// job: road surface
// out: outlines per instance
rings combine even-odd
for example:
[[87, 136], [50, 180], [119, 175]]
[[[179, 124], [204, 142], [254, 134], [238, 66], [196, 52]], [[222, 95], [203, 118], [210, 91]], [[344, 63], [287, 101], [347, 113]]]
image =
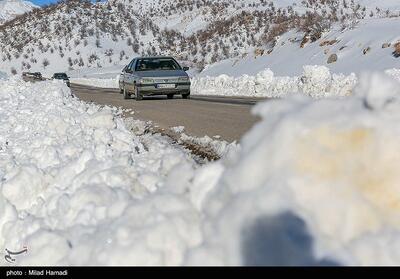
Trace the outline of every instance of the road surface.
[[134, 99], [124, 100], [122, 96], [117, 89], [108, 89], [98, 88], [75, 84], [71, 84], [71, 91], [83, 101], [91, 101], [98, 104], [115, 106], [134, 110], [134, 115], [127, 114], [126, 116], [132, 116], [137, 119], [152, 121], [154, 125], [166, 130], [172, 127], [179, 126], [185, 126], [185, 133], [193, 136], [202, 137], [206, 135], [211, 137], [218, 135], [224, 140], [229, 141], [240, 141], [241, 138], [259, 119], [251, 114], [252, 106], [262, 99], [215, 97], [192, 96], [192, 98], [187, 100], [181, 99], [178, 95], [171, 100], [167, 100], [165, 96], [160, 96], [148, 97], [141, 101], [135, 101]]

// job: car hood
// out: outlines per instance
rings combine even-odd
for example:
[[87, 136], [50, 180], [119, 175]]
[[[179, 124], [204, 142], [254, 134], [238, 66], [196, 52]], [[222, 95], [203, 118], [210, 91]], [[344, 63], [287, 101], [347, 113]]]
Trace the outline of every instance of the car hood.
[[143, 71], [135, 72], [136, 75], [140, 77], [186, 77], [188, 76], [186, 72], [182, 70], [167, 70], [161, 71], [163, 70], [160, 70], [156, 71]]

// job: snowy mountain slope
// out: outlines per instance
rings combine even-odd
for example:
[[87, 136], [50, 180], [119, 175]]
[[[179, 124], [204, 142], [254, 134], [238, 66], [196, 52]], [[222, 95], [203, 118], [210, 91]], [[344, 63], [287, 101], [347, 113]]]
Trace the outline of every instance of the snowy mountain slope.
[[139, 15], [146, 17], [150, 17], [154, 23], [163, 28], [178, 30], [185, 35], [190, 35], [207, 27], [212, 22], [226, 19], [239, 14], [243, 11], [262, 11], [267, 9], [271, 2], [277, 8], [283, 8], [290, 7], [294, 4], [299, 7], [297, 11], [304, 11], [304, 8], [300, 5], [302, 1], [298, 0], [261, 1], [249, 0], [225, 0], [213, 1], [207, 0], [197, 1], [189, 0], [173, 1], [165, 0], [161, 1], [157, 0], [115, 0], [107, 2], [123, 3], [126, 5], [133, 6]]
[[[21, 18], [9, 22], [0, 28], [0, 71], [19, 75], [23, 71], [40, 71], [49, 75], [55, 71], [71, 71], [88, 68], [113, 67], [123, 67], [134, 55], [150, 55], [159, 54], [176, 56], [180, 60], [201, 69], [208, 65], [227, 59], [243, 57], [254, 51], [268, 50], [291, 31], [300, 40], [308, 36], [317, 41], [333, 25], [338, 24], [350, 26], [367, 18], [385, 18], [398, 15], [396, 11], [388, 13], [384, 12], [385, 6], [381, 8], [382, 12], [368, 13], [368, 9], [360, 5], [357, 1], [319, 0], [296, 1], [226, 0], [217, 1], [201, 0], [163, 1], [116, 0], [95, 4], [73, 0], [69, 0], [25, 15]], [[294, 54], [299, 50], [299, 42], [294, 42]], [[375, 2], [367, 2], [372, 8]]]
[[[266, 49], [262, 55], [256, 55], [253, 48], [243, 57], [224, 60], [211, 65], [202, 72], [199, 76], [217, 76], [221, 74], [226, 74], [234, 77], [238, 77], [244, 74], [254, 75], [263, 70], [269, 68], [277, 75], [300, 75], [303, 70], [303, 66], [308, 64], [323, 65], [329, 68], [332, 72], [339, 73], [349, 74], [353, 72], [357, 74], [364, 71], [382, 71], [387, 69], [400, 67], [400, 60], [393, 55], [394, 47], [395, 43], [400, 42], [400, 35], [396, 26], [400, 26], [400, 18], [367, 19], [359, 22], [354, 28], [347, 30], [341, 30], [341, 26], [337, 25], [315, 42], [306, 44], [302, 49], [300, 43], [302, 39], [302, 35], [293, 31], [287, 33], [280, 37], [275, 47], [269, 53]], [[337, 61], [333, 63], [327, 63], [329, 56], [337, 54]]]
[[16, 0], [0, 0], [0, 25], [7, 21], [11, 20], [17, 16], [33, 10], [35, 8], [39, 8], [39, 7], [28, 1]]
[[369, 9], [376, 9], [376, 7], [379, 7], [385, 10], [388, 10], [388, 8], [391, 12], [398, 11], [400, 10], [400, 2], [397, 0], [359, 0], [358, 2], [362, 5], [367, 7]]

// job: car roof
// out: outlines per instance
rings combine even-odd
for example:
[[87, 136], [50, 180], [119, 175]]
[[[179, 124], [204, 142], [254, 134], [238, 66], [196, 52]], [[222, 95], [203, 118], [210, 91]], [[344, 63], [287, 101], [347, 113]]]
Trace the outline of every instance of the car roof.
[[134, 59], [175, 59], [171, 56], [141, 56], [143, 57], [138, 57]]

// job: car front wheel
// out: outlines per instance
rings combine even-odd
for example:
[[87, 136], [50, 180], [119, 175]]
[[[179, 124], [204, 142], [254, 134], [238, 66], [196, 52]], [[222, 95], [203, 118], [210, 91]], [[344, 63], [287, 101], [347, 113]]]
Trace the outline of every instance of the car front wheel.
[[189, 99], [190, 97], [190, 93], [186, 93], [188, 94], [182, 94], [182, 98], [185, 99]]
[[124, 85], [123, 90], [123, 95], [124, 99], [130, 99], [130, 96], [127, 90], [126, 89]]
[[143, 96], [140, 92], [138, 88], [139, 87], [135, 87], [135, 97], [136, 101], [138, 101], [143, 100]]

